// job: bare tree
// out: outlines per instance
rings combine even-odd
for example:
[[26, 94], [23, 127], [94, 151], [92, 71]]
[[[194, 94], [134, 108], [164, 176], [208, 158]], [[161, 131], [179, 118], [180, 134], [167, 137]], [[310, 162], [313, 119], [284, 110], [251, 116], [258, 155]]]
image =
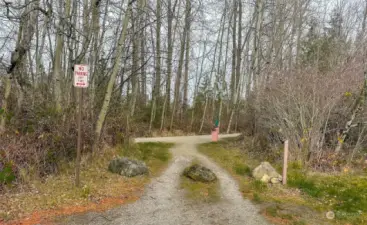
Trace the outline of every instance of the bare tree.
[[95, 131], [95, 139], [94, 143], [93, 152], [95, 152], [100, 138], [102, 129], [110, 103], [112, 92], [112, 91], [119, 68], [119, 59], [121, 58], [126, 37], [127, 28], [128, 26], [131, 14], [132, 6], [133, 2], [129, 2], [128, 4], [128, 8], [125, 15], [123, 19], [123, 25], [118, 43], [116, 51], [116, 58], [117, 60], [114, 65], [112, 70], [106, 91], [102, 107], [97, 120]]
[[191, 6], [191, 0], [187, 0], [186, 2], [185, 11], [185, 21], [184, 28], [183, 32], [181, 36], [181, 41], [180, 54], [178, 67], [177, 76], [175, 82], [174, 99], [171, 118], [170, 126], [170, 130], [172, 130], [174, 119], [179, 108], [179, 104], [180, 100], [179, 96], [180, 92], [181, 83], [182, 75], [182, 71], [185, 52], [186, 43], [187, 39], [187, 35], [189, 31], [190, 26], [190, 22]]

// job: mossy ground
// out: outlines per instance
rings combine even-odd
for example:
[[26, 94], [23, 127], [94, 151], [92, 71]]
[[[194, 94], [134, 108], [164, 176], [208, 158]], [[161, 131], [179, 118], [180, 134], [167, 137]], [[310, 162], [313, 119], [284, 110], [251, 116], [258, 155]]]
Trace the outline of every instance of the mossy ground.
[[[102, 211], [127, 202], [137, 200], [152, 176], [156, 176], [167, 166], [171, 156], [169, 149], [173, 144], [159, 143], [138, 143], [129, 149], [115, 148], [106, 150], [86, 163], [83, 164], [81, 174], [81, 187], [77, 189], [74, 185], [74, 163], [64, 164], [62, 170], [58, 175], [50, 176], [45, 179], [41, 179], [31, 176], [31, 174], [24, 174], [24, 177], [33, 177], [17, 187], [11, 188], [0, 194], [0, 225], [2, 222], [17, 223], [22, 219], [22, 224], [36, 224], [41, 221], [53, 219], [54, 217], [89, 211]], [[125, 156], [145, 161], [150, 169], [151, 175], [132, 178], [125, 178], [107, 171], [109, 161], [116, 156]]]
[[185, 195], [188, 199], [193, 200], [199, 202], [203, 202], [210, 203], [217, 202], [220, 198], [220, 194], [218, 181], [217, 181], [210, 183], [205, 183], [193, 181], [193, 180], [184, 176], [181, 176], [181, 188], [185, 190]]
[[[229, 140], [225, 140], [217, 143], [210, 143], [199, 145], [199, 151], [208, 156], [224, 168], [228, 170], [238, 181], [244, 197], [250, 199], [259, 204], [262, 209], [262, 213], [274, 224], [288, 224], [292, 225], [307, 224], [333, 224], [354, 225], [367, 224], [367, 178], [364, 176], [348, 174], [333, 175], [323, 174], [310, 174], [295, 163], [289, 165], [288, 186], [276, 185], [270, 186], [254, 180], [250, 175], [252, 169], [259, 165], [260, 161], [255, 159], [250, 159], [246, 153], [233, 145], [233, 141]], [[332, 210], [336, 216], [335, 220], [327, 220], [325, 217], [326, 212]], [[282, 168], [278, 165], [273, 165], [277, 168]]]

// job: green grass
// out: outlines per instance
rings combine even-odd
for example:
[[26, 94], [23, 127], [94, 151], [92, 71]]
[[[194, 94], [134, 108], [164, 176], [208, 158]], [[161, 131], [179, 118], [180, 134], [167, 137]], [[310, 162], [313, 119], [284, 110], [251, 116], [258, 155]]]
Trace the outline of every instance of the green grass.
[[251, 185], [253, 189], [254, 190], [259, 193], [263, 193], [264, 192], [268, 189], [267, 184], [263, 183], [264, 182], [257, 180], [255, 180], [251, 182]]
[[127, 149], [121, 148], [120, 153], [121, 156], [127, 157], [135, 159], [144, 161], [150, 169], [153, 174], [160, 172], [162, 168], [162, 163], [165, 164], [171, 159], [171, 155], [169, 149], [174, 145], [170, 143], [151, 142], [145, 143], [138, 143], [134, 144], [131, 148]]
[[330, 176], [324, 176], [318, 175], [310, 176], [306, 176], [304, 172], [300, 170], [290, 172], [288, 186], [297, 188], [301, 190], [309, 196], [319, 201], [326, 208], [335, 212], [337, 219], [344, 220], [351, 222], [354, 224], [367, 224], [367, 216], [362, 214], [367, 211], [367, 178], [363, 177], [350, 175]]
[[253, 195], [253, 199], [252, 200], [256, 203], [262, 203], [263, 201], [262, 197], [257, 193], [255, 192]]
[[[276, 203], [281, 205], [292, 204], [295, 209], [299, 206], [300, 212], [296, 212], [297, 221], [287, 217], [282, 219], [290, 220], [290, 224], [307, 224], [303, 222], [310, 219], [324, 221], [325, 213], [330, 210], [334, 211], [336, 215], [336, 219], [326, 223], [343, 224], [349, 223], [354, 225], [367, 224], [367, 177], [348, 175], [333, 176], [329, 175], [307, 175], [307, 171], [304, 170], [302, 164], [298, 162], [293, 162], [289, 164], [288, 182], [288, 186], [270, 187], [259, 181], [255, 181], [250, 175], [252, 169], [259, 165], [259, 160], [249, 159], [245, 153], [232, 145], [230, 140], [227, 140], [214, 143], [203, 144], [199, 146], [199, 151], [213, 159], [217, 163], [230, 172], [237, 180], [244, 197], [251, 199], [256, 203], [263, 204], [270, 202]], [[302, 207], [308, 207], [313, 213], [310, 218], [302, 218]], [[270, 209], [270, 212], [265, 212], [272, 216], [274, 209]], [[282, 167], [278, 165], [272, 165], [279, 170]], [[301, 190], [301, 194], [297, 194], [297, 190]], [[275, 214], [276, 218], [282, 216]], [[320, 224], [327, 224], [324, 222], [320, 222]]]
[[181, 188], [185, 190], [185, 196], [189, 199], [199, 202], [205, 202], [210, 203], [218, 201], [220, 198], [220, 190], [218, 181], [217, 181], [210, 183], [196, 182], [191, 179], [186, 177], [182, 175], [180, 179], [181, 179], [181, 185], [180, 183]]
[[280, 205], [276, 204], [275, 204], [266, 208], [265, 211], [267, 214], [273, 217], [277, 217], [283, 219], [289, 220], [293, 220], [293, 216], [292, 215], [285, 212], [282, 212], [281, 209]]
[[251, 170], [248, 166], [243, 163], [237, 163], [236, 165], [235, 163], [233, 170], [234, 168], [235, 173], [239, 175], [249, 175], [251, 174]]

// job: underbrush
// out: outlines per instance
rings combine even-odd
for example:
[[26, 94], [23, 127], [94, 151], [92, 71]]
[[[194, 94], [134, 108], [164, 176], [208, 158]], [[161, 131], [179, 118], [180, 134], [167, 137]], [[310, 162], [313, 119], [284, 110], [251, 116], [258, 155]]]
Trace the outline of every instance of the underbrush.
[[33, 177], [26, 182], [15, 187], [6, 187], [0, 195], [0, 222], [11, 221], [17, 219], [27, 218], [27, 222], [32, 221], [36, 224], [45, 219], [46, 221], [57, 216], [67, 215], [89, 211], [101, 211], [127, 202], [136, 200], [142, 192], [145, 186], [150, 181], [150, 176], [141, 176], [133, 178], [125, 178], [119, 175], [108, 172], [107, 168], [111, 159], [117, 156], [123, 156], [143, 160], [150, 169], [152, 177], [157, 175], [167, 166], [171, 156], [168, 150], [173, 144], [157, 143], [139, 143], [130, 149], [123, 149], [119, 147], [105, 150], [97, 156], [88, 161], [82, 159], [81, 182], [81, 188], [74, 187], [74, 162], [60, 164], [60, 173], [56, 175], [50, 175], [46, 177], [37, 177], [31, 174], [24, 174], [25, 177]]
[[[7, 128], [5, 132], [0, 135], [0, 164], [11, 167], [11, 171], [8, 169], [6, 177], [0, 180], [0, 187], [2, 184], [9, 185], [21, 185], [27, 177], [22, 175], [32, 170], [33, 175], [39, 177], [45, 177], [59, 173], [66, 162], [74, 161], [76, 154], [76, 145], [77, 129], [73, 114], [73, 108], [67, 109], [62, 114], [56, 111], [53, 107], [41, 106], [35, 106], [34, 110], [27, 110], [26, 108], [15, 115], [10, 115], [7, 119]], [[81, 150], [83, 154], [89, 151], [92, 143], [92, 124], [88, 121], [83, 121], [82, 126], [83, 133], [82, 134], [83, 144]], [[0, 166], [0, 175], [4, 167]], [[8, 178], [10, 173], [12, 178]]]
[[[344, 174], [336, 175], [308, 173], [299, 163], [290, 163], [288, 173], [288, 186], [265, 184], [259, 181], [255, 181], [251, 176], [251, 171], [260, 164], [260, 160], [252, 158], [253, 154], [247, 152], [243, 150], [243, 145], [238, 147], [239, 139], [229, 139], [216, 143], [211, 143], [199, 145], [199, 151], [208, 156], [224, 168], [228, 170], [237, 180], [244, 197], [248, 198], [259, 204], [263, 214], [274, 224], [338, 224], [352, 224], [354, 225], [367, 224], [367, 177], [350, 174]], [[335, 214], [335, 220], [326, 220], [325, 213], [332, 210]], [[272, 165], [281, 173], [281, 166], [276, 163]]]

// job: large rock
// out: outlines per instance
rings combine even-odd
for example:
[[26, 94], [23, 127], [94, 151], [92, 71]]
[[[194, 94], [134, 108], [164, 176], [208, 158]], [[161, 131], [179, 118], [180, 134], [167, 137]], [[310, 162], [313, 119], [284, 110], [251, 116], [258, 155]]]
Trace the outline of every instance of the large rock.
[[206, 183], [215, 181], [217, 178], [215, 174], [209, 169], [203, 166], [196, 164], [193, 165], [185, 169], [183, 174], [187, 177], [190, 178], [195, 181], [198, 181]]
[[256, 180], [260, 180], [265, 183], [268, 183], [269, 181], [274, 184], [279, 182], [282, 181], [282, 177], [268, 162], [262, 162], [259, 166], [254, 169], [252, 174], [253, 176]]
[[147, 166], [146, 166], [144, 162], [130, 159], [126, 158], [116, 158], [118, 159], [113, 159], [110, 163], [108, 168], [112, 173], [116, 173], [127, 177], [132, 177], [140, 175], [148, 174], [149, 170]]

